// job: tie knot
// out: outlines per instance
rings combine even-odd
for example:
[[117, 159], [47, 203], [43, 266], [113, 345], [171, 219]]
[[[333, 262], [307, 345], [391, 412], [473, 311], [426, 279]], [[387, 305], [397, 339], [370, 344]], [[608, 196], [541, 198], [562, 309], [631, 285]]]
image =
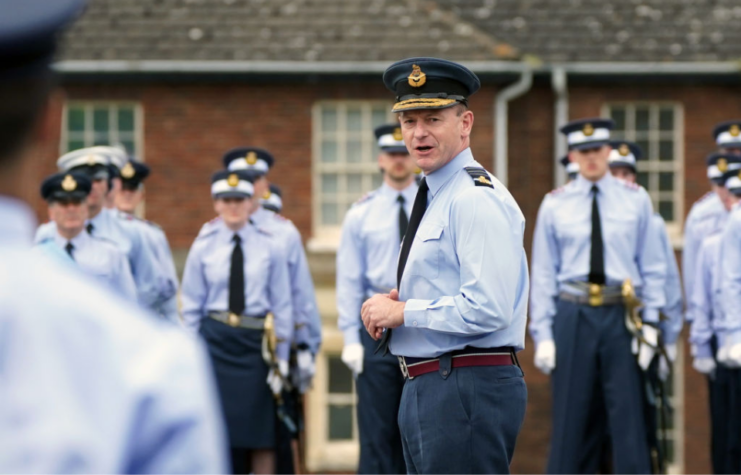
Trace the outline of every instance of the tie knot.
[[68, 242], [65, 247], [66, 250], [69, 251], [73, 250], [74, 249], [74, 245], [70, 242]]
[[405, 199], [403, 195], [399, 194], [396, 200], [397, 202], [402, 204], [405, 203]]
[[86, 227], [87, 232], [90, 234], [92, 234], [94, 229], [94, 225], [92, 223], [88, 223]]
[[423, 177], [419, 185], [419, 189], [420, 189], [426, 192], [427, 190], [428, 192], [429, 188], [426, 181], [426, 177]]
[[599, 191], [599, 189], [596, 184], [593, 184], [591, 188], [591, 192], [594, 194], [597, 194]]
[[242, 239], [241, 238], [238, 234], [234, 234], [232, 241], [236, 244], [240, 244]]

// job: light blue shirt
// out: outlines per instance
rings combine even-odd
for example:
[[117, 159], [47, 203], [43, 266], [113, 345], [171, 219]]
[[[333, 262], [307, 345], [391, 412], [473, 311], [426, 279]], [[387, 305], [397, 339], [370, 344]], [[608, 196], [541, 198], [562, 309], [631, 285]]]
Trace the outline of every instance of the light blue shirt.
[[275, 319], [275, 332], [280, 342], [277, 349], [280, 358], [287, 361], [293, 336], [293, 312], [289, 272], [282, 247], [272, 233], [250, 224], [245, 225], [236, 233], [228, 228], [219, 217], [203, 227], [190, 250], [186, 262], [183, 277], [181, 295], [184, 326], [198, 333], [201, 320], [208, 317], [209, 312], [223, 312], [229, 310], [229, 283], [232, 253], [234, 248], [233, 236], [237, 233], [240, 237], [244, 257], [245, 295], [245, 306], [244, 315], [259, 316], [272, 312]]
[[345, 216], [340, 243], [336, 258], [336, 280], [338, 319], [338, 325], [344, 336], [345, 345], [360, 343], [360, 332], [365, 331], [360, 316], [362, 304], [368, 298], [379, 293], [387, 293], [396, 286], [398, 259], [401, 241], [398, 217], [400, 204], [397, 200], [400, 195], [404, 198], [404, 209], [409, 218], [418, 188], [416, 181], [403, 190], [398, 191], [386, 184], [362, 198], [352, 206]]
[[[113, 242], [126, 254], [137, 289], [137, 297], [140, 304], [145, 308], [154, 309], [161, 294], [159, 282], [157, 262], [139, 231], [118, 218], [115, 211], [103, 209], [93, 218], [87, 222], [94, 226], [92, 236], [106, 239]], [[49, 222], [39, 226], [36, 235], [36, 243], [40, 242], [57, 234], [55, 222]]]
[[[53, 238], [43, 241], [40, 246], [51, 246], [60, 251], [84, 273], [120, 295], [127, 300], [135, 303], [137, 298], [135, 285], [126, 256], [114, 243], [100, 238], [94, 238], [84, 230], [69, 241], [56, 232]], [[74, 245], [71, 259], [65, 249], [68, 243]]]
[[[539, 210], [533, 241], [530, 333], [536, 343], [553, 339], [552, 325], [559, 293], [563, 291], [574, 293], [571, 287], [563, 284], [572, 281], [587, 281], [590, 270], [592, 182], [579, 175], [574, 181], [546, 195]], [[666, 262], [664, 244], [653, 229], [653, 211], [649, 196], [642, 187], [624, 182], [608, 173], [595, 183], [599, 189], [597, 198], [600, 214], [604, 254], [604, 262], [607, 285], [620, 285], [629, 277], [645, 305], [643, 321], [658, 323], [658, 311], [665, 306]]]
[[669, 238], [663, 218], [657, 212], [653, 216], [653, 224], [652, 228], [656, 235], [655, 239], [659, 240], [662, 244], [662, 247], [666, 261], [666, 278], [664, 291], [665, 297], [665, 305], [661, 308], [661, 312], [668, 319], [661, 322], [660, 326], [664, 343], [669, 344], [675, 344], [683, 327], [684, 320], [683, 315], [683, 305], [682, 286], [678, 267], [673, 247]]
[[465, 149], [450, 162], [427, 176], [428, 192], [428, 206], [415, 236], [400, 285], [400, 300], [406, 302], [403, 325], [393, 330], [390, 340], [390, 350], [395, 355], [415, 357], [433, 357], [468, 346], [482, 348], [510, 346], [520, 351], [524, 346], [528, 289], [527, 261], [523, 246], [525, 220], [515, 200], [499, 181], [490, 176], [494, 188], [476, 186], [464, 167], [482, 167], [473, 158], [470, 149]]
[[178, 328], [158, 323], [135, 306], [93, 283], [87, 277], [30, 248], [35, 224], [28, 206], [20, 202], [0, 197], [0, 309], [0, 380], [2, 387], [0, 394], [0, 473], [224, 473], [228, 471], [227, 444], [208, 356], [203, 345]]
[[695, 348], [694, 357], [714, 357], [710, 341], [714, 335], [718, 338], [718, 342], [721, 347], [725, 333], [722, 327], [723, 320], [722, 316], [723, 312], [721, 297], [722, 288], [721, 283], [722, 276], [721, 257], [721, 244], [722, 232], [716, 233], [706, 237], [699, 249], [695, 269], [696, 273], [693, 286], [693, 292], [688, 305], [688, 315], [691, 321], [689, 341]]
[[736, 204], [733, 208], [722, 234], [721, 253], [722, 281], [721, 285], [722, 305], [723, 311], [721, 325], [727, 333], [727, 343], [732, 346], [741, 343], [741, 204]]
[[138, 227], [157, 262], [158, 268], [157, 276], [160, 295], [154, 309], [157, 314], [176, 324], [180, 321], [177, 303], [177, 293], [179, 285], [177, 273], [168, 240], [163, 230], [157, 225], [119, 210], [118, 217]]
[[[682, 256], [682, 270], [684, 281], [684, 295], [688, 297], [694, 294], [694, 279], [697, 274], [695, 270], [696, 260], [703, 241], [706, 237], [722, 229], [728, 213], [718, 195], [713, 192], [709, 192], [693, 204], [685, 222], [684, 241]], [[686, 319], [690, 322], [693, 314], [688, 307], [686, 315]]]
[[270, 231], [280, 243], [287, 261], [291, 286], [292, 304], [294, 315], [294, 342], [298, 345], [306, 344], [313, 355], [318, 353], [321, 342], [321, 318], [318, 311], [315, 294], [313, 281], [299, 231], [291, 221], [272, 211], [259, 207], [249, 218], [259, 227]]

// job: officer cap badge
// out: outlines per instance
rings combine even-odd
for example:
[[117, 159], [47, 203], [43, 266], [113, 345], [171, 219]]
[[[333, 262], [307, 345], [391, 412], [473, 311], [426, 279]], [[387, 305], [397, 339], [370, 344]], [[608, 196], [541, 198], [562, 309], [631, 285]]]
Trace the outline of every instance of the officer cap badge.
[[270, 198], [271, 194], [271, 193], [268, 189], [263, 195], [263, 197], [262, 198], [266, 200]]
[[245, 158], [247, 164], [250, 165], [255, 165], [257, 162], [257, 154], [253, 151], [249, 151], [251, 152], [248, 152]]
[[130, 162], [127, 162], [125, 166], [121, 169], [121, 176], [126, 179], [130, 179], [133, 178], [136, 172], [134, 168]]
[[593, 135], [594, 131], [594, 128], [592, 124], [590, 123], [586, 123], [583, 127], [582, 131], [585, 136], [589, 136]]
[[227, 184], [231, 187], [236, 187], [239, 183], [239, 177], [235, 174], [230, 174], [227, 179]]
[[67, 174], [61, 183], [61, 185], [62, 189], [67, 192], [71, 192], [75, 190], [77, 187], [77, 183], [73, 176]]
[[726, 159], [724, 158], [719, 158], [717, 162], [717, 167], [720, 172], [726, 172], [728, 168], [728, 164]]
[[394, 140], [399, 141], [403, 139], [402, 132], [401, 134], [401, 129], [397, 127], [398, 128], [395, 128], [393, 132], [393, 136]]
[[618, 151], [621, 156], [625, 156], [629, 155], [630, 151], [629, 146], [626, 144], [621, 144], [618, 150]]
[[412, 73], [408, 77], [408, 82], [410, 86], [415, 87], [419, 87], [423, 86], [426, 82], [426, 74], [422, 72], [420, 67], [414, 63]]
[[91, 154], [90, 153], [87, 157], [87, 165], [89, 166], [93, 166], [96, 164], [96, 160], [95, 155]]
[[729, 134], [730, 132], [731, 136], [736, 137], [741, 133], [741, 128], [736, 124], [732, 124], [729, 129]]

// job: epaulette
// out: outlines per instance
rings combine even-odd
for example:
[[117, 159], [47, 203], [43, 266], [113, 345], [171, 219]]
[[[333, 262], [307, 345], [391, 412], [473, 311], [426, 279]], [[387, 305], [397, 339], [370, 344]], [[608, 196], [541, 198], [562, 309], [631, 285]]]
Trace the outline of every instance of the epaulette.
[[208, 236], [212, 234], [218, 230], [217, 223], [219, 223], [221, 219], [220, 217], [217, 217], [204, 224], [200, 230], [196, 239], [199, 239]]
[[464, 170], [470, 175], [474, 182], [475, 186], [481, 186], [488, 187], [493, 189], [494, 188], [489, 176], [486, 170], [482, 168], [476, 167], [465, 167]]
[[363, 203], [369, 200], [374, 196], [375, 196], [375, 190], [370, 192], [369, 192], [364, 195], [360, 198], [354, 203], [353, 202], [353, 206]]
[[633, 190], [637, 190], [641, 189], [641, 186], [636, 183], [634, 183], [622, 180], [616, 180], [619, 182], [627, 188]]
[[713, 196], [714, 192], [710, 191], [708, 192], [706, 192], [702, 197], [697, 200], [698, 203], [704, 201], [712, 196]]
[[556, 195], [560, 194], [564, 192], [566, 188], [565, 186], [561, 186], [549, 192], [548, 195]]
[[276, 219], [283, 222], [290, 221], [289, 219], [285, 217], [280, 214], [276, 213], [274, 213], [274, 219]]
[[155, 229], [162, 230], [162, 227], [156, 223], [145, 219], [141, 220], [143, 221], [147, 224], [155, 228]]
[[266, 236], [271, 237], [273, 236], [273, 233], [266, 229], [260, 226], [253, 223], [256, 230], [260, 233]]

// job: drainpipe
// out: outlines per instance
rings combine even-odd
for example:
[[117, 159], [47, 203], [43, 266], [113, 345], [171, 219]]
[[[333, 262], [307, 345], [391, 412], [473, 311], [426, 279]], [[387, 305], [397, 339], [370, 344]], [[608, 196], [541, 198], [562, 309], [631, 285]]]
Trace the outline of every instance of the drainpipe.
[[532, 71], [529, 66], [525, 66], [518, 81], [512, 84], [499, 92], [495, 100], [495, 129], [494, 133], [495, 141], [495, 162], [494, 164], [495, 176], [507, 187], [508, 175], [508, 105], [510, 101], [519, 97], [529, 91], [532, 85]]
[[560, 163], [560, 159], [567, 151], [566, 137], [559, 132], [559, 128], [568, 122], [568, 94], [567, 73], [563, 67], [557, 67], [552, 70], [551, 81], [553, 91], [555, 95], [554, 114], [554, 187], [562, 186], [566, 180], [566, 173]]

